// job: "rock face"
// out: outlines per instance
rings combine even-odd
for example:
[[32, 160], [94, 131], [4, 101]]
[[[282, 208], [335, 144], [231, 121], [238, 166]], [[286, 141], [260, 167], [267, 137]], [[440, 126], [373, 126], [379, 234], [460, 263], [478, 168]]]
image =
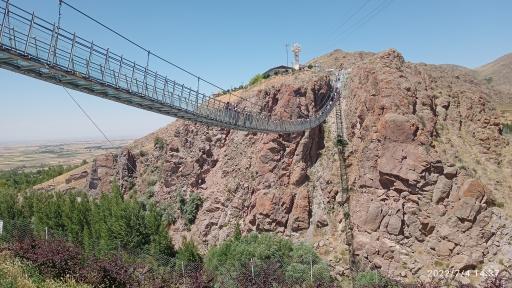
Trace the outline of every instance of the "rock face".
[[[478, 266], [487, 267], [508, 263], [504, 257], [512, 251], [510, 220], [504, 211], [490, 204], [501, 202], [507, 207], [512, 189], [510, 175], [512, 161], [505, 161], [511, 146], [501, 132], [494, 109], [486, 97], [491, 91], [464, 68], [408, 63], [395, 49], [379, 53], [345, 53], [338, 50], [311, 62], [325, 69], [351, 68], [342, 104], [348, 144], [347, 161], [355, 252], [361, 265], [380, 268], [394, 278], [422, 279], [436, 263], [456, 269], [470, 269]], [[107, 191], [112, 179], [117, 179], [125, 192], [135, 192], [166, 207], [176, 201], [177, 192], [198, 194], [205, 200], [194, 224], [190, 228], [179, 219], [169, 230], [178, 245], [182, 235], [192, 238], [204, 249], [230, 237], [237, 222], [245, 233], [252, 231], [275, 232], [297, 240], [311, 242], [340, 275], [347, 269], [347, 260], [336, 255], [346, 254], [343, 213], [339, 201], [340, 182], [339, 163], [335, 147], [335, 121], [333, 112], [324, 125], [303, 133], [287, 135], [250, 133], [202, 126], [180, 120], [132, 144], [119, 157], [107, 156], [97, 159], [88, 175], [87, 187], [93, 191]], [[303, 71], [291, 75], [273, 77], [241, 93], [262, 104], [266, 111], [284, 117], [296, 118], [312, 113], [332, 89], [325, 72]], [[157, 136], [165, 141], [164, 148], [153, 147]]]

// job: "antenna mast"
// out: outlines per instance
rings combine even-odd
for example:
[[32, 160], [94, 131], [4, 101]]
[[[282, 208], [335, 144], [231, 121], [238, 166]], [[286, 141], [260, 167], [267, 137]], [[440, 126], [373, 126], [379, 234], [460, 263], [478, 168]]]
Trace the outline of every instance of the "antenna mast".
[[292, 47], [292, 51], [294, 54], [294, 62], [293, 67], [295, 70], [299, 70], [300, 68], [300, 61], [299, 56], [301, 51], [301, 47], [298, 43], [294, 43]]

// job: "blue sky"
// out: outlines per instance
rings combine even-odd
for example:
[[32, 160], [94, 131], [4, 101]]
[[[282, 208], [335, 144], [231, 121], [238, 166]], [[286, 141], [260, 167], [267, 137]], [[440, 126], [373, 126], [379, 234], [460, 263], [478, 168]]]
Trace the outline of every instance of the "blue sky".
[[[306, 61], [337, 48], [348, 51], [380, 51], [390, 48], [397, 48], [409, 62], [447, 63], [476, 67], [512, 51], [512, 16], [512, 1], [446, 0], [412, 0], [278, 1], [274, 0], [248, 1], [233, 0], [201, 1], [195, 0], [173, 1], [67, 0], [72, 4], [151, 50], [223, 87], [238, 86], [255, 74], [286, 62], [285, 43], [299, 42], [303, 48], [302, 59]], [[0, 113], [0, 142], [17, 142], [37, 140], [100, 138], [101, 136], [82, 114], [60, 87], [0, 69], [1, 96]], [[172, 118], [133, 108], [76, 92], [71, 92], [105, 132], [112, 138], [140, 137], [171, 122]], [[62, 27], [130, 58], [145, 63], [145, 54], [68, 8], [63, 6]], [[12, 3], [52, 21], [57, 19], [57, 0], [11, 0]], [[152, 59], [149, 64], [161, 73], [177, 79], [185, 77], [171, 67]]]

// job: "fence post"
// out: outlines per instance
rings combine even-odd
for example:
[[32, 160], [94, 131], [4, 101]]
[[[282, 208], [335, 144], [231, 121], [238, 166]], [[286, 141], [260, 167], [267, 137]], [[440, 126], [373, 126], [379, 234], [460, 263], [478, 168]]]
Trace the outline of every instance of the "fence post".
[[184, 267], [184, 263], [182, 260], [181, 265], [182, 269], [183, 279], [185, 279], [185, 272]]
[[4, 235], [3, 234], [3, 220], [0, 220], [0, 236]]
[[45, 240], [48, 240], [48, 227], [45, 227]]
[[311, 283], [313, 283], [313, 263], [312, 259], [313, 257], [311, 254], [310, 259], [310, 275]]
[[254, 281], [255, 276], [254, 273], [255, 275], [254, 270], [254, 265], [253, 258], [251, 258], [251, 266], [252, 280]]

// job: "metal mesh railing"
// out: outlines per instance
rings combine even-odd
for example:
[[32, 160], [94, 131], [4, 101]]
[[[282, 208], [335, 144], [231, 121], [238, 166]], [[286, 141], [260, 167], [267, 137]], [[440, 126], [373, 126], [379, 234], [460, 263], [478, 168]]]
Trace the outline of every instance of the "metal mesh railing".
[[[150, 69], [148, 65], [142, 66], [111, 51], [83, 38], [20, 8], [8, 2], [1, 0], [5, 4], [0, 10], [1, 25], [0, 32], [0, 42], [1, 52], [0, 66], [11, 64], [10, 70], [30, 75], [47, 81], [52, 78], [51, 82], [66, 86], [82, 91], [86, 87], [92, 87], [88, 93], [95, 95], [102, 94], [102, 97], [134, 106], [141, 107], [126, 99], [127, 95], [136, 97], [137, 102], [167, 106], [170, 110], [152, 109], [150, 105], [143, 106], [145, 109], [168, 115], [218, 126], [246, 130], [266, 132], [295, 132], [302, 131], [318, 126], [333, 108], [340, 90], [333, 88], [331, 93], [324, 99], [315, 114], [306, 119], [280, 119], [260, 107], [253, 110], [241, 109], [200, 92], [201, 77], [197, 77], [197, 89], [190, 88]], [[339, 73], [332, 77], [333, 87], [340, 87], [345, 77], [345, 73]], [[64, 75], [71, 79], [62, 80]]]

